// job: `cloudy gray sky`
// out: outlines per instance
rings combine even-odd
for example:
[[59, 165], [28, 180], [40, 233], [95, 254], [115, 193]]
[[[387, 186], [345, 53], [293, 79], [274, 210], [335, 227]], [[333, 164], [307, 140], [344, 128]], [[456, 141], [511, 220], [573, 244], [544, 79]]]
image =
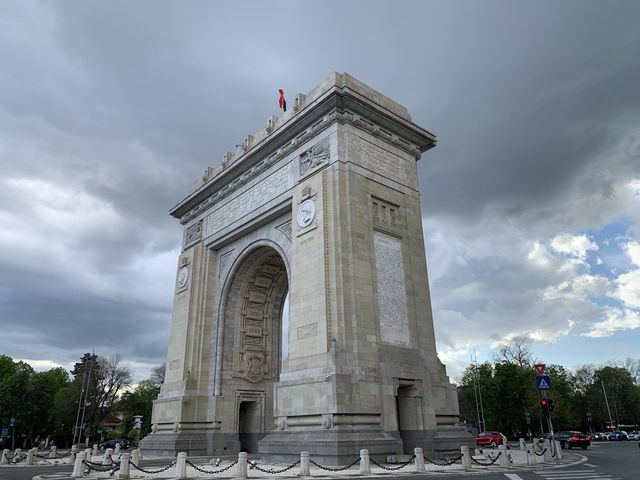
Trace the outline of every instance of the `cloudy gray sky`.
[[290, 94], [308, 91], [332, 71], [348, 72], [407, 107], [416, 123], [436, 133], [440, 143], [419, 162], [423, 217], [438, 348], [454, 378], [476, 348], [480, 360], [490, 357], [492, 348], [516, 334], [531, 337], [533, 352], [543, 361], [571, 366], [640, 356], [640, 3], [632, 1], [447, 2], [413, 1], [204, 2], [200, 1], [7, 1], [0, 6], [0, 352], [42, 368], [70, 365], [92, 347], [100, 356], [121, 352], [140, 380], [165, 359], [175, 271], [182, 229], [167, 213], [208, 165], [214, 165], [248, 133], [262, 129], [269, 115], [277, 114], [277, 87]]

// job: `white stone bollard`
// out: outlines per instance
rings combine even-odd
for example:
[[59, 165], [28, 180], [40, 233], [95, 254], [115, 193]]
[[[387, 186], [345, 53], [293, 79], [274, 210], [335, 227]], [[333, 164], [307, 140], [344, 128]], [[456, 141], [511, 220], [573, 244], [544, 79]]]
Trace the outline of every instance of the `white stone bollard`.
[[519, 438], [519, 447], [520, 451], [526, 451], [527, 448], [526, 447], [525, 439], [523, 438]]
[[77, 477], [82, 477], [83, 475], [83, 464], [85, 453], [81, 452], [75, 456], [74, 467], [71, 476], [72, 477], [76, 478]]
[[130, 477], [130, 462], [131, 454], [129, 453], [123, 453], [122, 455], [119, 472], [119, 478], [124, 479], [129, 479]]
[[504, 444], [498, 446], [498, 450], [500, 454], [500, 456], [498, 460], [500, 466], [508, 466], [509, 462], [508, 461], [507, 453], [508, 454], [506, 446]]
[[49, 456], [51, 457], [55, 457], [57, 454], [57, 447], [56, 445], [52, 445], [50, 451]]
[[10, 451], [9, 449], [5, 449], [2, 451], [2, 455], [0, 459], [0, 464], [5, 465], [9, 463], [8, 456], [8, 455]]
[[238, 458], [237, 477], [240, 478], [247, 478], [248, 474], [247, 465], [247, 452], [241, 452], [238, 454]]
[[116, 458], [120, 453], [121, 448], [120, 444], [121, 443], [117, 443], [115, 447], [115, 449], [113, 454]]
[[85, 454], [85, 460], [90, 461], [92, 461], [92, 449], [88, 448], [84, 450]]
[[546, 448], [546, 450], [543, 457], [544, 458], [544, 462], [553, 462], [553, 453], [552, 448], [551, 441], [552, 440], [548, 439], [544, 441], [544, 448]]
[[186, 466], [187, 452], [179, 452], [177, 457], [176, 466], [176, 478], [183, 479], [187, 478], [186, 473]]
[[34, 452], [37, 451], [37, 448], [32, 448], [27, 451], [26, 465], [33, 465], [34, 463]]
[[561, 460], [562, 458], [562, 450], [561, 445], [559, 441], [555, 440], [555, 448], [556, 456], [557, 454], [556, 460]]
[[12, 463], [17, 463], [20, 458], [22, 451], [20, 448], [16, 448], [14, 452], [14, 455], [12, 459]]
[[371, 473], [369, 453], [367, 449], [361, 449], [360, 452], [360, 474], [369, 474]]
[[74, 464], [76, 458], [76, 454], [77, 454], [74, 448], [72, 448], [69, 455], [69, 459], [68, 463], [70, 464]]
[[472, 468], [471, 467], [471, 458], [468, 446], [461, 446], [462, 462], [463, 469], [467, 470]]
[[93, 456], [98, 455], [98, 444], [93, 444], [93, 447], [91, 453]]
[[111, 465], [112, 460], [111, 459], [113, 453], [113, 449], [109, 448], [105, 450], [103, 457], [102, 465], [104, 466]]
[[131, 460], [131, 461], [138, 466], [140, 465], [141, 456], [140, 454], [140, 450], [138, 449], [133, 450]]
[[426, 471], [424, 459], [424, 453], [422, 448], [418, 447], [416, 447], [415, 449], [414, 447], [415, 463], [415, 471], [418, 472], [424, 472]]
[[310, 469], [309, 452], [307, 451], [302, 451], [300, 455], [300, 476], [310, 476]]

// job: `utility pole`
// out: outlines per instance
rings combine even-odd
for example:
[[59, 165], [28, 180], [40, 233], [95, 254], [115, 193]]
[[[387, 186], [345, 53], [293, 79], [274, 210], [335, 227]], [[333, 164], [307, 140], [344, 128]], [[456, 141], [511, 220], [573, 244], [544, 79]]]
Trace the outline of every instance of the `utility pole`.
[[76, 438], [79, 444], [81, 440], [88, 395], [91, 374], [95, 356], [93, 349], [92, 351], [87, 372], [87, 367], [85, 364], [83, 370], [83, 380], [82, 380], [80, 396], [78, 403], [78, 408], [74, 430], [72, 445], [76, 445]]
[[478, 425], [479, 433], [486, 430], [485, 419], [483, 410], [483, 406], [479, 379], [480, 375], [479, 368], [477, 362], [477, 354], [474, 348], [474, 356], [472, 360], [473, 362], [475, 372], [474, 379], [474, 391], [476, 395], [476, 409], [478, 413]]
[[602, 378], [601, 380], [601, 384], [603, 391], [607, 408], [608, 413], [609, 417], [609, 426], [610, 424], [612, 430], [614, 429], [613, 426], [613, 420], [612, 418], [610, 409], [607, 395], [605, 387]]

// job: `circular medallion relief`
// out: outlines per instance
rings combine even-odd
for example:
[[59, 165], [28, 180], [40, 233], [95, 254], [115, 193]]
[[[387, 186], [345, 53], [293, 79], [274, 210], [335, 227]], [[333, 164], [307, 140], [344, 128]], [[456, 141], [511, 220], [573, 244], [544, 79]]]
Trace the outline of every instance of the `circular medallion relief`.
[[177, 284], [179, 288], [180, 288], [184, 287], [187, 283], [189, 275], [189, 267], [187, 266], [183, 266], [179, 271], [178, 273]]
[[304, 228], [309, 226], [313, 221], [315, 217], [316, 211], [316, 207], [315, 203], [313, 199], [307, 199], [299, 205], [297, 213], [297, 223], [300, 228]]

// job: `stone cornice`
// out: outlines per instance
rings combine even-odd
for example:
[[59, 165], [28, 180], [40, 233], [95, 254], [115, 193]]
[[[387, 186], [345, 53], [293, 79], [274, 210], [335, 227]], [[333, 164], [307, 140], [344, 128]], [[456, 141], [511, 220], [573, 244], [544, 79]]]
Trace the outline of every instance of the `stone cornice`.
[[208, 168], [201, 180], [187, 197], [170, 210], [170, 214], [185, 224], [243, 185], [336, 122], [352, 124], [392, 144], [419, 159], [421, 153], [435, 146], [437, 137], [412, 122], [406, 109], [347, 75], [335, 73], [306, 95], [299, 94], [295, 97], [293, 109], [279, 117], [270, 117], [266, 129], [253, 135], [248, 135], [238, 147], [238, 152], [225, 154], [222, 162], [216, 169]]

